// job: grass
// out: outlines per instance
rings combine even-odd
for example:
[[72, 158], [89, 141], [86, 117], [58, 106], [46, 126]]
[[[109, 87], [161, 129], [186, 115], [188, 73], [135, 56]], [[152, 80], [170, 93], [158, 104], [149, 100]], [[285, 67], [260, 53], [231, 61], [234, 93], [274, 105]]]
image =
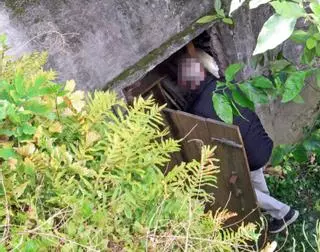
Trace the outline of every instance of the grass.
[[[295, 161], [288, 155], [282, 165], [282, 169], [284, 174], [284, 178], [272, 177], [267, 178], [270, 191], [273, 196], [298, 210], [300, 215], [296, 223], [292, 224], [287, 231], [279, 234], [270, 236], [270, 239], [278, 241], [279, 247], [283, 246], [281, 251], [313, 251], [311, 246], [316, 247], [315, 241], [313, 236], [316, 232], [316, 222], [320, 217], [320, 165], [316, 162], [312, 164], [310, 162], [304, 163], [299, 163]], [[305, 239], [308, 238], [309, 242]]]

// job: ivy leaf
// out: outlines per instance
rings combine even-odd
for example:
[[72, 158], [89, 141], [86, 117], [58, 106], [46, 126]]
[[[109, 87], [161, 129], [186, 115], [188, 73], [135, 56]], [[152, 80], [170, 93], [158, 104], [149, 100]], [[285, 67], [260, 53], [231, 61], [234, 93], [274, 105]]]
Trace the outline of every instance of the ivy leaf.
[[231, 105], [229, 99], [225, 96], [220, 94], [214, 93], [212, 97], [213, 105], [215, 111], [220, 119], [227, 123], [232, 124], [233, 120], [232, 106]]
[[208, 15], [206, 16], [205, 16], [199, 19], [199, 21], [198, 19], [196, 23], [203, 24], [209, 23], [217, 19], [217, 16], [215, 15]]
[[249, 3], [249, 7], [250, 9], [254, 9], [263, 4], [265, 4], [271, 1], [272, 0], [251, 0]]
[[235, 102], [242, 107], [248, 108], [252, 110], [254, 110], [254, 104], [244, 95], [239, 91], [236, 89], [232, 91], [232, 97]]
[[279, 15], [279, 14], [275, 14], [269, 18], [264, 24], [259, 34], [256, 47], [253, 53], [253, 55], [259, 54], [276, 47], [283, 42], [289, 38], [293, 31], [296, 23], [297, 18], [287, 18]]
[[277, 14], [287, 18], [298, 18], [302, 17], [306, 14], [305, 10], [301, 7], [300, 8], [299, 4], [287, 1], [281, 1], [283, 2], [277, 1], [272, 1], [271, 4], [275, 10]]
[[304, 44], [310, 36], [311, 35], [307, 32], [302, 30], [295, 30], [292, 34], [290, 38], [292, 40], [297, 43], [302, 43]]
[[252, 81], [252, 85], [258, 88], [262, 88], [269, 89], [274, 87], [272, 82], [270, 80], [263, 76], [261, 76], [254, 78]]
[[301, 95], [297, 95], [292, 101], [295, 103], [299, 104], [303, 104], [304, 102], [304, 100]]
[[284, 91], [281, 102], [285, 103], [290, 101], [294, 99], [301, 91], [304, 85], [305, 75], [306, 77], [306, 72], [302, 71], [299, 72], [291, 73], [285, 83]]
[[242, 4], [246, 1], [244, 0], [232, 0], [231, 2], [229, 14], [230, 17], [232, 13], [242, 6]]
[[8, 159], [16, 156], [16, 155], [15, 151], [11, 148], [0, 148], [0, 157], [5, 160], [9, 160]]
[[225, 77], [228, 82], [232, 81], [237, 73], [244, 67], [244, 65], [240, 63], [235, 63], [237, 64], [233, 64], [229, 65], [225, 71]]
[[239, 85], [240, 90], [247, 96], [247, 98], [255, 104], [265, 104], [269, 102], [269, 99], [267, 95], [264, 91], [260, 89], [255, 87], [249, 83], [244, 83]]

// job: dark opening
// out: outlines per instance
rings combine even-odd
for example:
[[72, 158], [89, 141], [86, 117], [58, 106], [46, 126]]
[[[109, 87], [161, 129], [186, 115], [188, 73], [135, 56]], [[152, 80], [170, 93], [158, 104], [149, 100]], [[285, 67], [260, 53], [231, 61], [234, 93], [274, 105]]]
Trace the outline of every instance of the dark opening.
[[[141, 80], [123, 89], [124, 95], [128, 103], [132, 103], [133, 99], [140, 95], [145, 98], [152, 95], [159, 104], [167, 104], [168, 108], [185, 111], [191, 106], [197, 94], [197, 93], [177, 85], [178, 65], [178, 59], [187, 52], [186, 46], [181, 49], [172, 55], [166, 60], [157, 66], [151, 71], [144, 76]], [[209, 55], [213, 58], [213, 54], [210, 45], [210, 37], [208, 33], [204, 32], [192, 41], [193, 44], [196, 49], [200, 49]], [[212, 81], [218, 78], [216, 77], [206, 70], [206, 78], [204, 82]]]

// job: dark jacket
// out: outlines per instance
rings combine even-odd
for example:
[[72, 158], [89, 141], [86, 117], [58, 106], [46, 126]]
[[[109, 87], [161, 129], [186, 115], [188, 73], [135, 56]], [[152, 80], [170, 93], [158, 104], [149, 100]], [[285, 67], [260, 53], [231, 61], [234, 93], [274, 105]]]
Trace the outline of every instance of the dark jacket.
[[[240, 109], [241, 114], [249, 121], [245, 120], [239, 116], [235, 118], [233, 124], [239, 126], [240, 132], [243, 139], [244, 145], [246, 151], [250, 169], [251, 171], [256, 170], [264, 166], [268, 162], [271, 155], [273, 146], [273, 142], [265, 131], [256, 113], [248, 109], [243, 109], [244, 108]], [[215, 81], [211, 79], [204, 84], [191, 106], [189, 107], [188, 112], [196, 115], [221, 121], [214, 111], [212, 101], [212, 94], [215, 89]]]

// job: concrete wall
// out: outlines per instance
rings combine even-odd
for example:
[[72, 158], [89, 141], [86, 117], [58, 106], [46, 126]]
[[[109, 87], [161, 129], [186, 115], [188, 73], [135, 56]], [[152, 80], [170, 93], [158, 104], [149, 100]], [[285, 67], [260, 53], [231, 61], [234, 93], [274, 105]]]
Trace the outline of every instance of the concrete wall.
[[[20, 6], [19, 12], [14, 8], [6, 8], [4, 0], [0, 0], [0, 31], [8, 34], [10, 43], [13, 47], [12, 54], [17, 55], [29, 50], [48, 50], [50, 55], [48, 66], [57, 70], [61, 80], [76, 79], [79, 88], [89, 90], [106, 88], [108, 83], [116, 78], [125, 70], [126, 77], [120, 82], [112, 81], [118, 87], [131, 83], [190, 40], [204, 28], [189, 28], [192, 23], [211, 9], [213, 4], [213, 0], [76, 0], [21, 0], [17, 1], [5, 0]], [[251, 57], [258, 34], [264, 22], [271, 14], [270, 8], [263, 7], [252, 11], [242, 8], [236, 12], [234, 19], [235, 23], [234, 27], [220, 23], [214, 27], [213, 31], [218, 34], [222, 47], [218, 54], [224, 54], [225, 64], [241, 61], [247, 64], [241, 78], [245, 78], [255, 73], [255, 69], [251, 67], [252, 61]], [[309, 124], [318, 113], [318, 92], [314, 91], [312, 79], [303, 92], [305, 104], [301, 105], [291, 104], [281, 104], [277, 101], [267, 106], [258, 108], [258, 112], [267, 130], [274, 140], [276, 144], [294, 142], [302, 136], [302, 127]], [[302, 48], [287, 42], [283, 47], [286, 56], [295, 61]], [[158, 53], [161, 47], [161, 57], [154, 59], [147, 65], [145, 59]], [[169, 45], [165, 44], [183, 30], [183, 35]], [[143, 66], [138, 72], [134, 66]], [[162, 51], [164, 45], [169, 48]]]
[[74, 78], [81, 89], [89, 90], [105, 88], [107, 83], [116, 77], [124, 70], [133, 65], [153, 50], [159, 47], [174, 35], [184, 30], [192, 23], [211, 9], [213, 5], [213, 0], [88, 0], [21, 0], [17, 1], [7, 0], [0, 0], [0, 32], [6, 32], [13, 47], [13, 54], [19, 53], [30, 50], [49, 50], [49, 66], [57, 70], [61, 80]]

